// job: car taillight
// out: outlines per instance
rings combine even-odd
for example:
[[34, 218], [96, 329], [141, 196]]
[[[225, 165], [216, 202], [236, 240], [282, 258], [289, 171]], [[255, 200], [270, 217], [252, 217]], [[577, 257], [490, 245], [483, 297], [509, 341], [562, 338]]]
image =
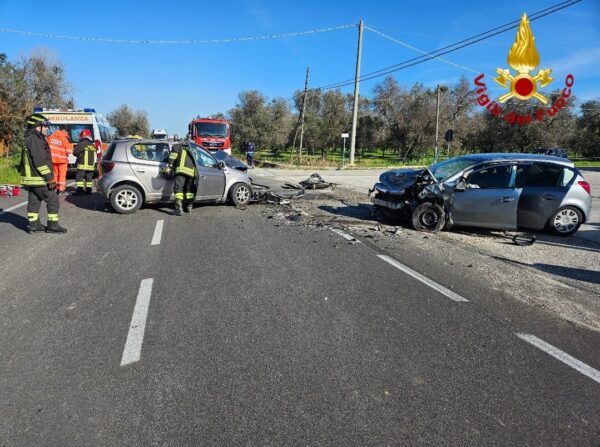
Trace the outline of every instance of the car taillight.
[[591, 189], [590, 184], [586, 181], [578, 181], [578, 183], [590, 196], [591, 194]]
[[100, 150], [101, 148], [101, 141], [97, 139], [97, 140], [94, 141], [94, 144], [97, 150]]

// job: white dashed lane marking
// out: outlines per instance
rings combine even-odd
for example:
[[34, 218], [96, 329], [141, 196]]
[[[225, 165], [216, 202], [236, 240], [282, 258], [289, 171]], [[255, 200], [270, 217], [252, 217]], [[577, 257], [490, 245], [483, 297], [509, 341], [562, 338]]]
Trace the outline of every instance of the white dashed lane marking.
[[164, 223], [164, 220], [157, 220], [152, 240], [151, 245], [159, 245], [161, 242], [162, 235]]
[[600, 383], [600, 371], [597, 370], [582, 362], [577, 359], [531, 334], [517, 333], [516, 335], [523, 340], [543, 351], [574, 369], [598, 383]]
[[433, 289], [453, 300], [459, 302], [468, 302], [468, 300], [456, 293], [449, 289], [426, 277], [415, 271], [395, 260], [385, 255], [379, 255], [378, 253], [377, 257], [381, 259], [407, 274], [409, 275]]
[[336, 228], [330, 228], [331, 231], [337, 234], [347, 240], [353, 242], [361, 242], [349, 234], [343, 231]]
[[152, 290], [153, 282], [153, 278], [142, 280], [139, 290], [131, 321], [127, 338], [126, 343], [124, 348], [120, 365], [123, 366], [139, 361], [140, 358], [149, 306]]

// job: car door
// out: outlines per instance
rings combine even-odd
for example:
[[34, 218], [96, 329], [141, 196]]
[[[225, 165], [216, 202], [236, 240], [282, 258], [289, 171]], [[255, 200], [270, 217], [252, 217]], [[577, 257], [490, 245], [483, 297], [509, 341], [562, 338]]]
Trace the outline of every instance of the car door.
[[216, 159], [207, 152], [197, 146], [194, 151], [196, 164], [198, 173], [198, 190], [196, 199], [200, 201], [209, 200], [218, 200], [222, 198], [225, 190], [225, 176], [224, 171], [220, 168]]
[[168, 157], [170, 148], [168, 143], [164, 142], [159, 143], [151, 142], [132, 142], [127, 151], [128, 161], [134, 173], [146, 190], [146, 196], [150, 201], [170, 198], [173, 190], [173, 181], [165, 179], [160, 173], [160, 169], [166, 165], [165, 161]]
[[457, 184], [454, 191], [450, 210], [452, 221], [455, 225], [472, 226], [496, 229], [517, 229], [517, 209], [519, 197], [519, 191], [513, 187], [514, 183], [514, 166], [510, 164], [489, 166], [474, 170], [462, 181]]
[[517, 167], [516, 186], [522, 189], [518, 206], [517, 220], [519, 226], [535, 229], [543, 229], [551, 216], [560, 206], [568, 192], [570, 185], [576, 176], [575, 172], [571, 169], [557, 164], [536, 162], [527, 164], [522, 164]]

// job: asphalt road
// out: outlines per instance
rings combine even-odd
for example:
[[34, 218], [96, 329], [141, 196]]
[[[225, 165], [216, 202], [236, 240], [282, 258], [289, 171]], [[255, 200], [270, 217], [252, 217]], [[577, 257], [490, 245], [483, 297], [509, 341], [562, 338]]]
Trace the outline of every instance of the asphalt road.
[[24, 206], [0, 215], [0, 241], [4, 255], [0, 263], [0, 446], [67, 446], [328, 445], [351, 446], [410, 445], [464, 445], [598, 446], [600, 442], [600, 355], [594, 334], [583, 337], [534, 309], [518, 326], [507, 323], [480, 299], [489, 293], [483, 284], [445, 284], [451, 281], [438, 273], [435, 284], [406, 268], [410, 259], [384, 257], [388, 254], [366, 243], [351, 243], [332, 231], [290, 226], [260, 216], [252, 205], [246, 211], [224, 206], [203, 206], [178, 219], [159, 208], [147, 208], [127, 217], [105, 210], [103, 199], [97, 196], [62, 199], [61, 223], [70, 229], [68, 235], [27, 235]]

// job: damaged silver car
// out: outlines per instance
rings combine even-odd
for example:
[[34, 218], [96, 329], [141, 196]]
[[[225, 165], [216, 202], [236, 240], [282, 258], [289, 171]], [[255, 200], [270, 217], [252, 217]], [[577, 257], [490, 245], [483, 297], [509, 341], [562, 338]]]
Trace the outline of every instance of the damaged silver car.
[[590, 216], [592, 200], [590, 186], [571, 161], [563, 158], [531, 154], [499, 153], [487, 153], [461, 156], [434, 164], [424, 169], [396, 169], [384, 172], [369, 193], [372, 203], [388, 217], [401, 217], [409, 219], [416, 230], [433, 232], [454, 226], [466, 226], [505, 230], [515, 230], [522, 228], [537, 230], [549, 229], [559, 236], [573, 235]]

